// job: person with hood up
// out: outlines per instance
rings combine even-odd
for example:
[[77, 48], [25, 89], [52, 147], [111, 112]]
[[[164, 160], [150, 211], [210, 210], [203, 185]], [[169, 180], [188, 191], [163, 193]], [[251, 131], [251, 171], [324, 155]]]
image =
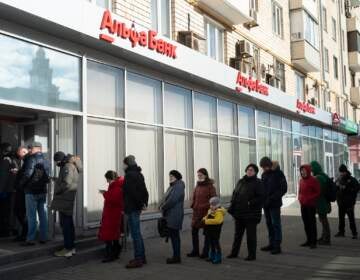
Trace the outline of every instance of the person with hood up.
[[345, 215], [347, 215], [349, 220], [350, 228], [352, 232], [352, 238], [357, 239], [358, 235], [356, 226], [354, 209], [356, 202], [357, 195], [360, 188], [359, 183], [351, 174], [347, 169], [346, 165], [342, 164], [339, 168], [340, 175], [336, 182], [337, 188], [337, 198], [339, 221], [339, 230], [335, 237], [345, 237]]
[[301, 179], [299, 185], [299, 194], [298, 198], [301, 206], [301, 214], [307, 239], [305, 243], [301, 244], [302, 247], [309, 247], [312, 249], [316, 248], [317, 238], [316, 212], [317, 201], [321, 193], [320, 185], [317, 179], [311, 175], [311, 165], [302, 165], [300, 168]]
[[111, 262], [118, 258], [121, 251], [121, 247], [119, 243], [119, 240], [123, 223], [123, 210], [124, 212], [123, 193], [124, 177], [119, 175], [114, 171], [110, 170], [105, 173], [105, 179], [109, 185], [107, 191], [99, 190], [99, 192], [103, 195], [104, 199], [104, 206], [102, 216], [101, 226], [99, 230], [98, 236], [100, 240], [104, 241], [106, 245], [105, 252], [106, 252], [105, 257], [101, 262]]
[[226, 213], [226, 209], [222, 207], [220, 202], [220, 198], [215, 196], [210, 199], [209, 202], [210, 208], [206, 216], [202, 220], [205, 226], [204, 229], [204, 233], [209, 242], [210, 246], [210, 252], [207, 260], [215, 264], [220, 264], [222, 261], [222, 253], [220, 243], [220, 238], [222, 226], [224, 221], [224, 217]]
[[256, 259], [257, 235], [257, 226], [261, 220], [264, 197], [264, 187], [261, 180], [256, 177], [259, 171], [258, 167], [254, 164], [249, 164], [245, 170], [245, 175], [238, 182], [233, 193], [230, 206], [228, 210], [229, 214], [233, 216], [235, 220], [235, 234], [231, 253], [227, 258], [237, 258], [239, 253], [242, 240], [245, 231], [246, 231], [248, 252], [248, 256], [244, 260], [252, 261]]
[[261, 248], [262, 251], [269, 251], [273, 254], [281, 254], [282, 231], [281, 220], [281, 215], [282, 197], [286, 194], [287, 190], [287, 182], [284, 174], [280, 169], [278, 162], [274, 161], [267, 157], [263, 157], [260, 161], [260, 165], [263, 169], [263, 173], [261, 177], [265, 190], [265, 194], [264, 211], [268, 232], [269, 240], [269, 244], [266, 246]]
[[59, 175], [55, 182], [54, 195], [51, 205], [51, 209], [59, 212], [60, 225], [61, 225], [64, 241], [64, 247], [62, 250], [55, 252], [55, 256], [60, 257], [71, 257], [76, 254], [75, 245], [75, 230], [73, 218], [73, 212], [77, 190], [81, 171], [82, 173], [82, 163], [79, 157], [69, 154], [67, 155], [63, 152], [59, 151], [54, 154], [54, 161], [58, 167], [60, 167]]
[[324, 173], [320, 164], [316, 161], [310, 162], [311, 168], [313, 174], [320, 183], [321, 190], [321, 194], [317, 201], [317, 211], [319, 218], [320, 222], [322, 225], [322, 233], [321, 237], [318, 241], [318, 245], [331, 245], [330, 234], [330, 227], [329, 222], [327, 216], [331, 211], [331, 204], [327, 199], [326, 195], [329, 191], [330, 185], [329, 186], [330, 178]]
[[210, 206], [209, 203], [210, 198], [216, 196], [216, 190], [214, 186], [214, 182], [211, 178], [210, 180], [208, 172], [205, 168], [200, 168], [197, 172], [198, 180], [197, 184], [193, 192], [191, 208], [193, 210], [191, 227], [192, 229], [192, 244], [193, 250], [186, 256], [191, 257], [199, 257], [204, 259], [208, 258], [209, 252], [209, 240], [205, 237], [203, 250], [201, 255], [199, 255], [199, 233], [200, 229], [204, 227], [202, 219], [207, 213]]

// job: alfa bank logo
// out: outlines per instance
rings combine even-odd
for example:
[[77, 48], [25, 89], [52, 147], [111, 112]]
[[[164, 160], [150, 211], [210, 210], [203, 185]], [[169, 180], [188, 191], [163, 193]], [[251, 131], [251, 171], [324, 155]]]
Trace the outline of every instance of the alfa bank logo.
[[100, 31], [107, 30], [110, 35], [101, 33], [98, 38], [109, 43], [112, 43], [118, 38], [130, 41], [133, 48], [138, 45], [142, 47], [146, 47], [151, 50], [166, 56], [176, 59], [177, 58], [176, 49], [178, 47], [161, 39], [156, 39], [157, 32], [152, 30], [146, 31], [137, 32], [134, 27], [129, 27], [124, 23], [112, 19], [111, 11], [106, 10], [103, 15], [100, 28]]
[[242, 75], [239, 71], [237, 76], [236, 83], [236, 87], [235, 89], [238, 93], [242, 93], [243, 89], [243, 88], [247, 88], [250, 91], [254, 91], [267, 96], [269, 95], [269, 88], [265, 85], [261, 84], [259, 80], [252, 80], [252, 78], [247, 78], [243, 76]]
[[316, 111], [315, 107], [311, 105], [308, 103], [302, 102], [302, 101], [298, 99], [296, 103], [296, 105], [297, 109], [305, 113], [315, 114], [316, 112]]

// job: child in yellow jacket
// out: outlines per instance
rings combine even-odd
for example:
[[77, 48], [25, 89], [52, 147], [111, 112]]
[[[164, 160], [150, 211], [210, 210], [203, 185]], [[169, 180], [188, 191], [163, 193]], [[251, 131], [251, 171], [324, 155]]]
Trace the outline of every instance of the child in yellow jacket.
[[208, 261], [210, 261], [214, 264], [219, 264], [222, 260], [222, 255], [220, 243], [220, 236], [225, 214], [226, 214], [226, 210], [221, 206], [219, 197], [212, 197], [209, 202], [210, 204], [210, 208], [207, 215], [203, 218], [204, 226], [205, 224], [204, 231], [205, 236], [209, 239], [210, 245], [210, 252], [209, 256]]

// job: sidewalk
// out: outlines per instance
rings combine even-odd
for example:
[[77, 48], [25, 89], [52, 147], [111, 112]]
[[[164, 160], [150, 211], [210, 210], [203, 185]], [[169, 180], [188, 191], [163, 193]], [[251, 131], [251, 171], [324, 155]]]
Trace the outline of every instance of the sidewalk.
[[[353, 240], [349, 237], [338, 239], [333, 238], [331, 247], [320, 247], [315, 250], [298, 247], [304, 240], [304, 232], [301, 217], [295, 215], [297, 206], [290, 207], [283, 209], [283, 229], [284, 233], [283, 254], [275, 256], [262, 252], [258, 252], [257, 261], [249, 263], [243, 260], [246, 255], [246, 239], [244, 240], [239, 259], [233, 260], [224, 259], [222, 265], [213, 265], [199, 259], [190, 259], [185, 257], [191, 246], [190, 232], [183, 232], [182, 237], [183, 263], [179, 265], [166, 265], [165, 260], [170, 254], [170, 244], [166, 244], [162, 239], [156, 238], [146, 240], [146, 246], [148, 263], [143, 269], [127, 270], [123, 267], [127, 260], [132, 257], [132, 250], [130, 249], [122, 255], [119, 261], [109, 264], [103, 264], [99, 261], [92, 261], [82, 265], [67, 268], [40, 275], [31, 279], [38, 280], [60, 280], [64, 279], [85, 280], [130, 280], [134, 279], [143, 280], [151, 279], [158, 280], [189, 280], [193, 279], [200, 280], [239, 279], [243, 280], [252, 279], [274, 280], [289, 279], [294, 280], [299, 279], [354, 279], [360, 279], [360, 240]], [[233, 225], [231, 221], [225, 224], [223, 228], [222, 241], [223, 252], [225, 256], [230, 252], [233, 234]], [[266, 230], [264, 220], [261, 221], [258, 232], [258, 248], [266, 244]], [[330, 218], [332, 236], [337, 230], [337, 218]], [[346, 229], [349, 236], [348, 225]], [[357, 219], [358, 228], [360, 223]], [[318, 231], [320, 226], [318, 222]]]

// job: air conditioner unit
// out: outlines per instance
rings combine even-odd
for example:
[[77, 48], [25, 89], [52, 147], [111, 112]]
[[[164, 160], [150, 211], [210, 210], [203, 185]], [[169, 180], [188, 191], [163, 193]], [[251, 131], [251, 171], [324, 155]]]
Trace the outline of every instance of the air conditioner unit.
[[235, 48], [236, 58], [246, 58], [253, 57], [253, 47], [251, 43], [245, 40], [241, 40], [236, 43]]
[[241, 70], [241, 59], [237, 58], [230, 58], [229, 65], [230, 63], [230, 67], [235, 68], [233, 69]]
[[179, 31], [178, 34], [178, 42], [188, 47], [197, 51], [201, 50], [200, 49], [200, 45], [199, 40], [203, 40], [203, 38], [192, 31]]
[[291, 39], [294, 40], [298, 40], [303, 39], [302, 32], [296, 32], [291, 34]]

